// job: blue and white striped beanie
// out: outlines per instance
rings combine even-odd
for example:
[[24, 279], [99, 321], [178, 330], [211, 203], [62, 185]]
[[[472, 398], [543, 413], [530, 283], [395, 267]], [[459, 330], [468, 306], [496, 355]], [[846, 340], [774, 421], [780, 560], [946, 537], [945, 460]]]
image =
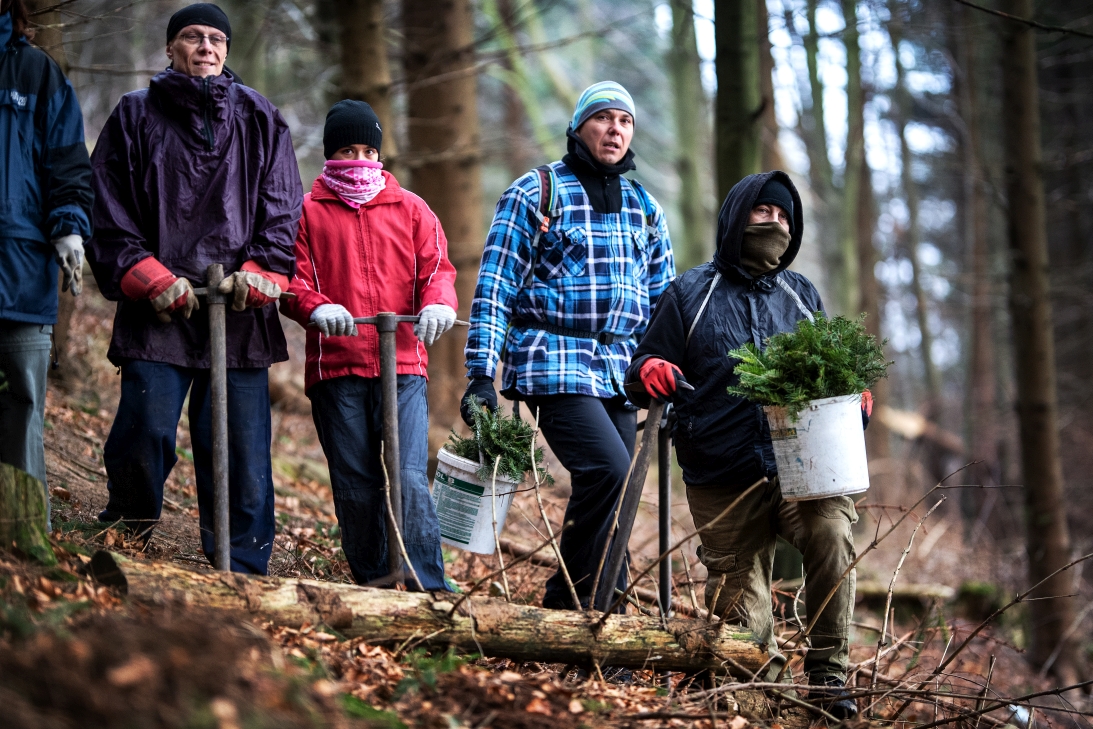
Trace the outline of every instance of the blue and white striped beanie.
[[602, 81], [592, 85], [583, 91], [577, 102], [571, 121], [571, 128], [575, 131], [593, 114], [604, 109], [615, 109], [628, 112], [636, 121], [635, 105], [631, 96], [623, 86], [613, 81]]

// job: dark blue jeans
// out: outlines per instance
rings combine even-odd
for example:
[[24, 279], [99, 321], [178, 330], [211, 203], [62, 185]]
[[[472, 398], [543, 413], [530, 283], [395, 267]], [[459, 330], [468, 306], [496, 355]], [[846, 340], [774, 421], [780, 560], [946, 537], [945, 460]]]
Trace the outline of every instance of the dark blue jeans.
[[[380, 379], [349, 375], [319, 382], [308, 391], [317, 432], [329, 465], [335, 508], [341, 532], [343, 549], [355, 580], [362, 585], [387, 576], [387, 514], [384, 479], [381, 461], [382, 423], [382, 401]], [[427, 473], [428, 451], [428, 409], [425, 378], [413, 375], [398, 375], [399, 445], [403, 514], [403, 537], [408, 555], [426, 591], [446, 590], [438, 520], [428, 487]]]
[[[190, 392], [189, 417], [200, 519], [201, 544], [206, 557], [212, 560], [214, 553], [213, 513], [214, 497], [209, 370], [191, 369], [168, 364], [133, 360], [122, 364], [121, 401], [103, 453], [110, 495], [107, 507], [99, 516], [100, 521], [113, 522], [122, 519], [132, 528], [149, 529], [161, 515], [164, 483], [176, 461], [176, 430], [186, 396]], [[271, 461], [271, 422], [267, 368], [228, 369], [229, 491], [232, 571], [266, 574], [275, 532], [274, 495]]]
[[[553, 395], [527, 398], [532, 421], [539, 410], [539, 426], [552, 451], [571, 476], [572, 493], [563, 520], [572, 523], [561, 535], [559, 548], [582, 605], [587, 605], [592, 591], [592, 582], [602, 556], [619, 497], [625, 484], [634, 450], [636, 435], [636, 412], [627, 408], [622, 398], [611, 400], [579, 395]], [[558, 571], [547, 581], [543, 607], [556, 609], [575, 609], [563, 575]], [[625, 568], [616, 585], [624, 590], [627, 584]], [[606, 588], [601, 584], [598, 593]]]

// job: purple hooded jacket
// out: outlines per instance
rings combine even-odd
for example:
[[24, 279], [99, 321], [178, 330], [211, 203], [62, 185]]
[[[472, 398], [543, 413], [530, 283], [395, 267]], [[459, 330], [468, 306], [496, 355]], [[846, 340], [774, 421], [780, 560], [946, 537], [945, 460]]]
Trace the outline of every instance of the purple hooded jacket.
[[[209, 368], [208, 318], [204, 305], [187, 320], [175, 314], [169, 324], [159, 323], [150, 302], [127, 300], [120, 288], [120, 280], [133, 265], [152, 255], [176, 275], [187, 278], [196, 286], [204, 285], [208, 264], [223, 263], [225, 275], [238, 271], [246, 260], [252, 260], [268, 270], [292, 277], [295, 269], [294, 242], [302, 206], [302, 186], [288, 127], [276, 108], [256, 91], [235, 82], [230, 72], [207, 78], [192, 77], [169, 69], [151, 79], [149, 88], [124, 95], [104, 126], [91, 158], [95, 199], [93, 211], [94, 234], [87, 247], [87, 258], [104, 297], [119, 302], [108, 357], [115, 364], [134, 359], [198, 368]], [[231, 368], [264, 367], [289, 358], [275, 304], [227, 314], [227, 366]]]

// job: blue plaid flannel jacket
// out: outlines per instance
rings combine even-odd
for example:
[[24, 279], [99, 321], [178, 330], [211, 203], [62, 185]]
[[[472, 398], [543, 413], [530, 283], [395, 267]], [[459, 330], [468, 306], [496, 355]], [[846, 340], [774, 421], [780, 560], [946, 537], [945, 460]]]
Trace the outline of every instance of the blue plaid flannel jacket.
[[[468, 377], [494, 377], [499, 358], [503, 362], [502, 391], [506, 396], [523, 395], [581, 394], [602, 398], [624, 395], [624, 374], [657, 300], [676, 275], [665, 213], [654, 199], [628, 180], [622, 183], [623, 201], [621, 215], [595, 214], [579, 181], [561, 161], [552, 163], [556, 187], [548, 231], [541, 235], [533, 253], [532, 244], [538, 225], [540, 177], [534, 169], [514, 182], [499, 199], [485, 245], [470, 316], [470, 329], [465, 352]], [[589, 332], [589, 338], [563, 336], [534, 327], [536, 322]], [[615, 335], [607, 345], [595, 340], [596, 333]]]

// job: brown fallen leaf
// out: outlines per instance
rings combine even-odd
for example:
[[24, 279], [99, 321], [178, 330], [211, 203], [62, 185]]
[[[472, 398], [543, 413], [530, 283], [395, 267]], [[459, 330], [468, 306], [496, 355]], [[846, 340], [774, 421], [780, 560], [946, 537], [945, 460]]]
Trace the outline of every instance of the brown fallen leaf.
[[581, 702], [576, 699], [574, 699], [569, 702], [568, 709], [572, 714], [579, 714], [584, 712], [584, 708]]
[[549, 703], [542, 699], [535, 696], [527, 705], [525, 708], [525, 712], [530, 713], [551, 716], [552, 712]]
[[143, 655], [138, 655], [121, 665], [111, 669], [107, 673], [107, 680], [113, 685], [120, 688], [125, 688], [144, 683], [156, 675], [158, 671], [156, 664], [149, 658]]
[[739, 714], [728, 722], [729, 729], [745, 729], [748, 725], [748, 720], [744, 717], [740, 715]]

